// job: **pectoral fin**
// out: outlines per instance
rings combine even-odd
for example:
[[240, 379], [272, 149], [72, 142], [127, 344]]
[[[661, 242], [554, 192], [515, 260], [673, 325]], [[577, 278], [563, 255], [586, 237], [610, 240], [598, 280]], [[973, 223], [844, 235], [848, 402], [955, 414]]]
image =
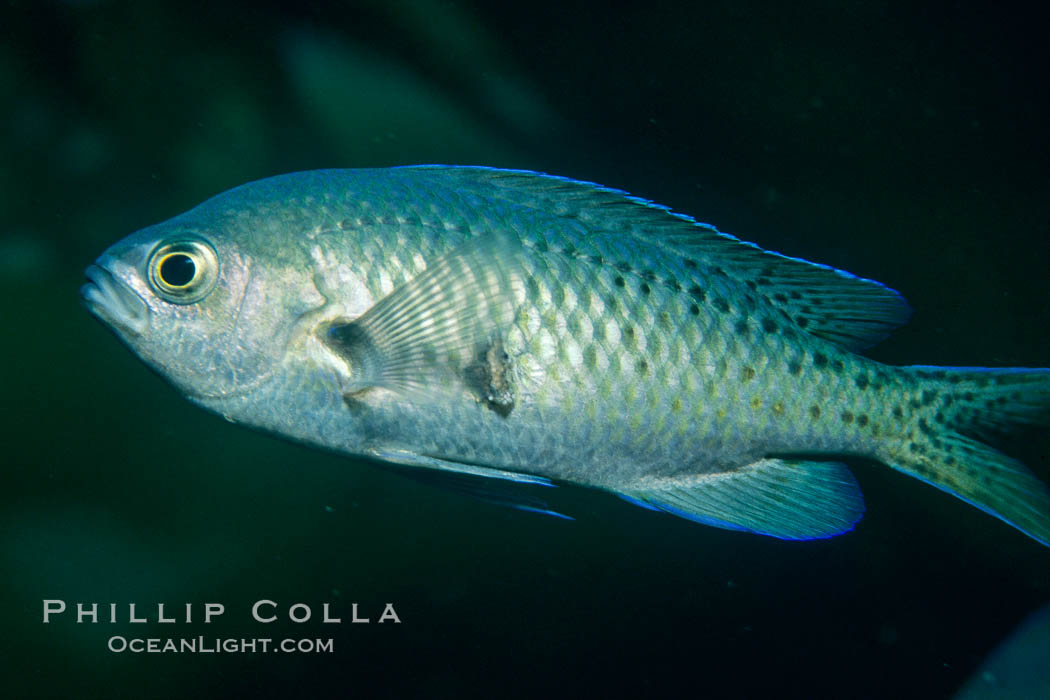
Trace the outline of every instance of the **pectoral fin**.
[[481, 392], [485, 388], [471, 386], [474, 374], [466, 370], [489, 354], [513, 319], [515, 287], [521, 285], [516, 257], [521, 246], [506, 236], [490, 236], [483, 239], [472, 239], [445, 255], [429, 263], [425, 272], [394, 290], [354, 321], [333, 325], [327, 330], [326, 343], [348, 361], [353, 380], [346, 392], [351, 395], [375, 387], [410, 393], [439, 393], [457, 384]]
[[839, 463], [774, 459], [764, 459], [737, 470], [718, 473], [646, 480], [621, 491], [620, 496], [639, 505], [667, 512], [705, 524], [728, 529], [748, 531], [788, 540], [801, 540], [831, 537], [849, 531], [864, 513], [863, 498], [856, 480], [845, 466]]

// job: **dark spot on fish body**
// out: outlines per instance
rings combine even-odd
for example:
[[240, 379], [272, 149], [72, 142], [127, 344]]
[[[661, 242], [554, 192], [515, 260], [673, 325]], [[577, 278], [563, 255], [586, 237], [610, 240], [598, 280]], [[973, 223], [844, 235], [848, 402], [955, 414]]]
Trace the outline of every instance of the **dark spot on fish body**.
[[786, 303], [788, 300], [787, 296], [783, 293], [776, 293], [773, 297], [774, 300], [780, 303]]
[[622, 272], [627, 273], [631, 272], [632, 268], [628, 263], [624, 262], [618, 262], [615, 266], [618, 270]]
[[741, 377], [745, 382], [750, 381], [755, 378], [756, 374], [755, 369], [748, 367], [744, 367], [741, 372]]
[[622, 287], [621, 288], [625, 286], [625, 281], [623, 277], [621, 276], [616, 276], [614, 280], [614, 284], [618, 287]]
[[691, 303], [689, 309], [690, 313], [694, 316], [698, 316], [700, 312], [700, 309], [698, 305], [694, 303]]
[[342, 395], [342, 402], [344, 406], [357, 415], [367, 409], [367, 404], [360, 398], [370, 391], [372, 387], [368, 387], [357, 391]]
[[749, 289], [753, 291], [757, 290], [757, 284], [755, 281], [751, 280], [747, 280], [746, 279], [745, 284]]
[[930, 471], [926, 466], [925, 462], [921, 461], [917, 461], [912, 467], [912, 468], [918, 476], [928, 477], [931, 475]]
[[772, 281], [766, 277], [759, 277], [756, 283], [760, 286], [768, 286], [772, 285]]
[[648, 371], [649, 367], [648, 361], [644, 359], [639, 359], [636, 363], [636, 368], [639, 374], [645, 375]]
[[817, 405], [812, 405], [809, 410], [811, 417], [815, 420], [820, 418], [821, 414], [821, 408]]
[[855, 383], [858, 389], [862, 390], [866, 389], [869, 385], [869, 379], [867, 374], [858, 374], [855, 378]]
[[847, 424], [852, 424], [854, 420], [854, 414], [848, 411], [844, 411], [841, 415], [842, 421]]
[[824, 368], [828, 364], [828, 360], [827, 356], [822, 353], [818, 352], [813, 355], [813, 365], [818, 368]]
[[937, 396], [936, 392], [931, 391], [927, 390], [923, 390], [920, 395], [920, 400], [922, 405], [927, 406], [931, 405], [936, 400]]
[[649, 284], [643, 281], [640, 286], [640, 290], [643, 295], [649, 295], [651, 292], [651, 288]]
[[594, 255], [590, 256], [590, 261], [597, 265], [604, 265], [604, 257], [598, 254]]
[[542, 253], [547, 253], [549, 249], [546, 239], [540, 238], [535, 243], [534, 247], [537, 252]]
[[682, 288], [678, 281], [674, 278], [670, 278], [665, 281], [668, 288], [675, 292], [681, 292]]
[[774, 333], [779, 329], [776, 323], [770, 319], [762, 319], [761, 326], [763, 331], [770, 334]]
[[514, 408], [514, 399], [511, 383], [509, 357], [505, 351], [501, 339], [497, 338], [489, 345], [480, 349], [473, 361], [462, 370], [465, 384], [485, 406], [503, 418], [507, 417]]
[[717, 266], [712, 269], [713, 274], [723, 277], [728, 277], [728, 275], [723, 268]]
[[869, 422], [869, 418], [866, 414], [862, 414], [857, 417], [857, 424], [861, 427], [866, 427]]
[[903, 419], [903, 411], [901, 405], [895, 405], [892, 410], [892, 415], [899, 420]]
[[601, 343], [606, 340], [606, 325], [602, 323], [592, 324], [591, 331], [591, 335], [593, 342]]
[[566, 327], [567, 329], [573, 337], [578, 338], [582, 337], [582, 325], [580, 316], [577, 314], [570, 314], [566, 321]]
[[597, 353], [593, 345], [589, 345], [583, 349], [583, 359], [586, 367], [591, 370], [596, 370], [598, 362], [597, 359]]
[[690, 295], [691, 295], [699, 302], [704, 302], [706, 298], [706, 292], [697, 285], [693, 285], [689, 290]]
[[745, 320], [738, 320], [735, 324], [734, 329], [736, 333], [745, 337], [749, 335], [750, 328], [748, 322]]
[[925, 419], [920, 419], [918, 422], [919, 431], [928, 436], [935, 434]]
[[698, 264], [695, 260], [689, 259], [685, 259], [684, 264], [686, 268], [694, 270], [698, 269]]
[[720, 311], [724, 313], [728, 313], [730, 309], [728, 302], [724, 298], [718, 297], [713, 302], [714, 306]]
[[943, 425], [946, 421], [945, 415], [939, 410], [935, 415], [934, 419], [938, 423]]
[[802, 368], [802, 364], [800, 360], [796, 359], [790, 361], [788, 365], [788, 370], [791, 375], [799, 375]]
[[968, 402], [972, 402], [973, 401], [975, 396], [973, 392], [968, 391], [963, 394], [963, 399]]
[[799, 326], [801, 328], [805, 329], [809, 323], [809, 319], [803, 316], [799, 316], [796, 320], [796, 322]]

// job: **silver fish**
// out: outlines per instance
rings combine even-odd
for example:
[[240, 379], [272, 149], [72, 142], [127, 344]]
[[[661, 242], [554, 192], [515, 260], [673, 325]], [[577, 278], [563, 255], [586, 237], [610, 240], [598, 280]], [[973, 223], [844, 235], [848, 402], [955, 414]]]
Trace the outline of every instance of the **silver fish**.
[[856, 354], [906, 320], [910, 310], [896, 291], [833, 268], [773, 253], [621, 191], [543, 174], [475, 167], [420, 166], [387, 169], [311, 171], [270, 178], [230, 190], [173, 219], [139, 231], [112, 246], [88, 270], [82, 296], [91, 311], [192, 401], [229, 419], [308, 444], [385, 462], [405, 473], [523, 509], [551, 513], [539, 493], [561, 481], [607, 490], [637, 504], [715, 526], [792, 539], [824, 538], [849, 531], [863, 514], [863, 498], [852, 474], [834, 456], [869, 457], [945, 490], [1050, 546], [1050, 491], [1023, 466], [982, 442], [990, 434], [1045, 419], [1050, 401], [1050, 369], [890, 367]]

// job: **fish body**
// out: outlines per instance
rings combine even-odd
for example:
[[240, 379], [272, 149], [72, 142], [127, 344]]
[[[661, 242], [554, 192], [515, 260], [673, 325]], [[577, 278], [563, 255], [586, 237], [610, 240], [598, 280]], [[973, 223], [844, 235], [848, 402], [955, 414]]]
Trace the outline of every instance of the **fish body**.
[[1046, 544], [1050, 543], [1050, 494], [1023, 466], [980, 441], [989, 433], [1044, 418], [1050, 398], [1050, 370], [886, 366], [857, 354], [906, 320], [909, 308], [894, 290], [832, 268], [772, 253], [618, 190], [537, 173], [466, 167], [419, 167], [293, 173], [241, 186], [115, 244], [89, 269], [84, 301], [132, 349], [196, 403], [229, 419], [326, 449], [383, 461], [404, 472], [525, 509], [548, 512], [536, 488], [566, 482], [612, 491], [635, 503], [717, 526], [792, 539], [826, 537], [850, 530], [863, 512], [863, 499], [852, 475], [835, 457], [856, 456], [878, 460], [971, 502]]

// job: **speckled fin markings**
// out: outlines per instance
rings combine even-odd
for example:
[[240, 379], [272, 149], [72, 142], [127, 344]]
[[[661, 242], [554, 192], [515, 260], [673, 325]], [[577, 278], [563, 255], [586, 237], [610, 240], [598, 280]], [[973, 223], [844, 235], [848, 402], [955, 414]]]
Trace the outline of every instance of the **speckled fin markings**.
[[405, 393], [426, 393], [436, 396], [449, 389], [449, 381], [456, 381], [464, 365], [470, 362], [484, 341], [506, 328], [513, 316], [513, 287], [519, 267], [514, 260], [520, 249], [505, 237], [493, 236], [483, 239], [473, 239], [428, 264], [425, 272], [391, 292], [355, 321], [330, 326], [327, 336], [328, 344], [347, 359], [353, 368], [354, 384], [346, 389], [349, 395], [377, 387]]
[[919, 417], [915, 431], [909, 439], [887, 444], [880, 458], [898, 470], [931, 484], [1001, 519], [1045, 545], [1050, 546], [1050, 490], [1022, 464], [978, 440], [1023, 424], [1046, 424], [1050, 410], [1050, 369], [1005, 369], [912, 367], [907, 370], [921, 377], [929, 388], [918, 393], [913, 409], [927, 412], [931, 417]]
[[[862, 278], [832, 267], [771, 252], [644, 199], [592, 183], [526, 171], [473, 167], [417, 166], [410, 169], [435, 172], [447, 184], [450, 179], [458, 193], [473, 192], [480, 197], [500, 199], [522, 207], [538, 209], [581, 221], [596, 235], [617, 236], [644, 242], [653, 252], [685, 260], [701, 287], [711, 275], [723, 274], [762, 294], [766, 300], [807, 331], [854, 351], [875, 344], [908, 319], [911, 310], [900, 294], [876, 281]], [[626, 257], [620, 262], [635, 263]]]
[[849, 531], [863, 515], [864, 503], [858, 484], [847, 468], [840, 463], [776, 459], [764, 459], [737, 470], [712, 474], [650, 479], [623, 490], [621, 496], [636, 503], [684, 517], [707, 525], [768, 535], [782, 539], [799, 540], [831, 537]]
[[371, 451], [370, 456], [395, 466], [398, 473], [423, 483], [448, 489], [494, 504], [569, 520], [574, 518], [550, 509], [547, 503], [537, 493], [537, 487], [556, 487], [550, 480], [544, 477], [513, 472], [478, 465], [435, 458], [406, 451], [385, 449]]

